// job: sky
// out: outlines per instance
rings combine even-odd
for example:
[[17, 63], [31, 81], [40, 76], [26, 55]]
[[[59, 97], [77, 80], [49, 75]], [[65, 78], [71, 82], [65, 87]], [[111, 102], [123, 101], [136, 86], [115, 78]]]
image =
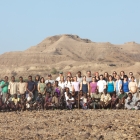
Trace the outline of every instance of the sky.
[[140, 44], [140, 0], [0, 0], [0, 54], [11, 51], [22, 51], [41, 42], [44, 39], [50, 36], [58, 35], [63, 34], [72, 34], [77, 35], [82, 38], [87, 38], [95, 42], [110, 42], [114, 44], [122, 44], [128, 42], [134, 41]]

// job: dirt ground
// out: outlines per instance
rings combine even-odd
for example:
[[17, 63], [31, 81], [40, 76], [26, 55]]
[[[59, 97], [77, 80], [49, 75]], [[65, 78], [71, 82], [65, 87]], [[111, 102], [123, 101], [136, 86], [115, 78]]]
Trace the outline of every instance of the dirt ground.
[[49, 140], [131, 140], [140, 140], [140, 111], [130, 110], [74, 110], [70, 111], [62, 110], [63, 111], [57, 110], [50, 110], [46, 111], [35, 111], [29, 112], [27, 111], [19, 113], [11, 112], [6, 113], [1, 111], [0, 116], [0, 140], [22, 140], [26, 139], [31, 140], [40, 140], [44, 139]]

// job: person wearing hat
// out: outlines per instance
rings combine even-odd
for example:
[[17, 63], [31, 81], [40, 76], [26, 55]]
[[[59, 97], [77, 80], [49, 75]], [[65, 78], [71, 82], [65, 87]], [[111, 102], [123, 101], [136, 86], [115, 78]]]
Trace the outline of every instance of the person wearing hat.
[[53, 85], [54, 84], [54, 80], [52, 79], [52, 75], [50, 74], [48, 74], [47, 81], [46, 79], [45, 84], [48, 84], [49, 82]]
[[[58, 81], [59, 82], [61, 78], [62, 76], [63, 78], [63, 72], [61, 71], [60, 70], [59, 75], [56, 79], [56, 81]], [[65, 76], [64, 79], [65, 81]]]

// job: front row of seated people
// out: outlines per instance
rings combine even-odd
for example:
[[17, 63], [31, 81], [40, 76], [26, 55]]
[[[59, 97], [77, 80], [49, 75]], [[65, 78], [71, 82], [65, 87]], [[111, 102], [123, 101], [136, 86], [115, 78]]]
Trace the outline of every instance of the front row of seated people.
[[75, 108], [90, 109], [90, 108], [97, 109], [131, 109], [140, 110], [140, 94], [139, 92], [132, 95], [132, 93], [124, 93], [124, 91], [123, 90], [119, 91], [122, 93], [117, 97], [115, 92], [111, 95], [107, 93], [106, 88], [102, 94], [98, 92], [98, 90], [97, 88], [95, 94], [92, 95], [92, 97], [86, 93], [83, 93], [82, 89], [76, 96], [76, 94], [74, 95], [69, 92], [69, 88], [66, 88], [65, 92], [64, 93], [61, 97], [59, 97], [57, 92], [56, 91], [52, 97], [51, 98], [50, 93], [46, 93], [46, 95], [44, 98], [40, 93], [34, 102], [33, 100], [33, 94], [31, 93], [30, 92], [28, 96], [27, 99], [25, 95], [22, 95], [19, 99], [16, 93], [14, 96], [15, 97], [10, 97], [10, 94], [7, 94], [5, 100], [3, 104], [2, 99], [1, 95], [0, 97], [0, 109], [3, 110], [7, 110], [11, 111], [12, 110], [16, 111], [18, 110], [22, 110], [45, 109], [56, 108], [56, 109], [60, 107], [64, 109], [70, 109], [70, 110]]

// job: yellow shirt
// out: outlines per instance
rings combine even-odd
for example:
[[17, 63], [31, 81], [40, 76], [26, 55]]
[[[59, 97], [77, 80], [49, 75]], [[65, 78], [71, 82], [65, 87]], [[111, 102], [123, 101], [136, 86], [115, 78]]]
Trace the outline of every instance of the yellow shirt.
[[111, 98], [110, 94], [105, 94], [107, 95], [103, 94], [101, 96], [101, 101], [105, 102], [106, 103], [111, 100]]
[[18, 103], [20, 99], [18, 97], [17, 99], [13, 98], [12, 99], [12, 100], [15, 104], [16, 106], [17, 104]]

